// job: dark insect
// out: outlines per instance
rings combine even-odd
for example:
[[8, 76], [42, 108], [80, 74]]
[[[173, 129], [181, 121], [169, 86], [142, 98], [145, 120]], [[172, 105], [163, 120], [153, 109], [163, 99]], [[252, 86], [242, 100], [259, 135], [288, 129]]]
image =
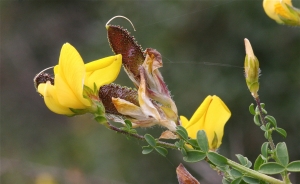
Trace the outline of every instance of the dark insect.
[[47, 73], [42, 72], [38, 74], [34, 77], [33, 81], [34, 79], [34, 85], [36, 89], [38, 88], [39, 84], [43, 83], [47, 83], [45, 82], [50, 81], [51, 84], [54, 85], [54, 79], [52, 75], [51, 77], [51, 75]]

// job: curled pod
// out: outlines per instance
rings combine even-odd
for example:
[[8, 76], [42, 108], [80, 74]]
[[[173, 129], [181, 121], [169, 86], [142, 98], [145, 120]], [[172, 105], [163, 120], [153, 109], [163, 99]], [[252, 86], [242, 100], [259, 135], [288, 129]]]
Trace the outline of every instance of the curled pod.
[[106, 113], [117, 114], [115, 115], [120, 115], [119, 113], [112, 102], [112, 98], [119, 98], [127, 101], [139, 106], [138, 98], [138, 94], [136, 90], [126, 87], [121, 86], [116, 84], [111, 83], [111, 84], [101, 86], [99, 92], [99, 96], [105, 108]]
[[140, 79], [139, 67], [142, 65], [145, 59], [141, 46], [138, 45], [133, 36], [131, 36], [127, 30], [120, 27], [121, 26], [110, 25], [106, 25], [108, 40], [110, 45], [112, 49], [115, 54], [122, 54], [122, 62], [126, 72], [136, 85], [139, 85]]

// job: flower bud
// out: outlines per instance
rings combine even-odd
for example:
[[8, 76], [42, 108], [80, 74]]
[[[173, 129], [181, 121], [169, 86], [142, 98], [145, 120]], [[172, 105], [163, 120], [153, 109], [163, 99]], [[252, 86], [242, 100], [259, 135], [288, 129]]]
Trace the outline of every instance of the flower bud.
[[258, 80], [259, 80], [260, 71], [259, 66], [259, 62], [255, 55], [254, 54], [250, 43], [248, 39], [244, 39], [245, 42], [246, 54], [244, 65], [245, 74], [246, 82], [247, 86], [251, 93], [254, 98], [258, 97], [259, 84]]

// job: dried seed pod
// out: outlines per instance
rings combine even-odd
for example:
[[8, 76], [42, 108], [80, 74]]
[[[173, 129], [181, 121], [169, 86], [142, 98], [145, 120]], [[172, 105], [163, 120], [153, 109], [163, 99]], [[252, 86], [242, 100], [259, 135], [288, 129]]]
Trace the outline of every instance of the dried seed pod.
[[[112, 25], [108, 25], [108, 24], [114, 17], [106, 24], [107, 33], [109, 42], [111, 47], [115, 54], [122, 54], [122, 60], [125, 70], [136, 85], [138, 85], [140, 80], [140, 74], [138, 69], [143, 63], [145, 59], [145, 57], [142, 51], [142, 49], [140, 45], [138, 45], [133, 36], [131, 36], [129, 32], [125, 29], [119, 26]], [[119, 15], [115, 17], [120, 17]]]
[[180, 164], [176, 169], [177, 176], [179, 184], [200, 184], [200, 182], [199, 182], [187, 171], [183, 165], [183, 164], [180, 163]]
[[120, 115], [119, 113], [112, 102], [112, 97], [117, 98], [123, 99], [132, 103], [138, 106], [139, 106], [138, 98], [138, 94], [136, 90], [126, 87], [125, 87], [115, 84], [112, 83], [112, 84], [105, 85], [101, 87], [100, 88], [99, 92], [99, 96], [105, 108], [106, 113], [117, 114], [115, 115]]

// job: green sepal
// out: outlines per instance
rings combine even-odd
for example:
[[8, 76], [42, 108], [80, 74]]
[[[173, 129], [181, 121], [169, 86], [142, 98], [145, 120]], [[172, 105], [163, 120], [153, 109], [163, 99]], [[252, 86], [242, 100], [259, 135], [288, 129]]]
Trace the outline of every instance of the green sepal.
[[287, 134], [285, 130], [281, 128], [276, 127], [278, 128], [274, 129], [285, 138], [286, 138]]
[[186, 156], [183, 157], [183, 160], [187, 162], [198, 162], [206, 158], [206, 153], [203, 152], [198, 150], [190, 150], [189, 152], [188, 150]]
[[254, 170], [258, 171], [261, 165], [265, 163], [266, 162], [263, 158], [261, 154], [257, 157], [257, 158], [254, 163]]
[[300, 172], [300, 160], [296, 161], [294, 161], [288, 164], [286, 168], [288, 170], [286, 171], [293, 172]]
[[101, 124], [107, 123], [107, 120], [105, 116], [97, 115], [94, 117], [95, 121], [96, 121]]
[[269, 142], [266, 142], [262, 144], [261, 149], [262, 156], [266, 159], [268, 158], [268, 150]]
[[257, 114], [255, 113], [254, 104], [252, 102], [249, 107], [249, 112], [253, 115]]
[[253, 119], [255, 124], [258, 126], [261, 126], [260, 118], [259, 114], [255, 114], [257, 115], [254, 115], [254, 119]]
[[276, 155], [280, 164], [284, 166], [287, 166], [289, 162], [289, 159], [287, 147], [285, 143], [286, 142], [280, 142], [282, 143], [278, 143], [276, 146]]
[[247, 157], [244, 157], [244, 156], [240, 154], [236, 154], [237, 157], [241, 164], [246, 167], [250, 168], [252, 165], [251, 161], [249, 161]]
[[277, 174], [283, 172], [285, 169], [285, 167], [280, 164], [273, 162], [268, 162], [270, 163], [266, 163], [261, 165], [259, 170], [258, 171], [265, 174]]
[[156, 142], [155, 138], [151, 135], [149, 134], [145, 134], [144, 137], [146, 141], [150, 146], [155, 147], [156, 147]]
[[176, 132], [182, 139], [187, 140], [188, 140], [188, 133], [185, 128], [181, 126], [177, 126], [176, 129], [177, 129]]
[[244, 176], [243, 179], [247, 184], [260, 184], [260, 181], [254, 178], [246, 176]]
[[166, 157], [166, 156], [168, 153], [167, 149], [163, 147], [159, 146], [156, 146], [154, 149], [160, 154], [165, 157]]
[[142, 154], [147, 154], [151, 153], [154, 149], [154, 148], [148, 145], [149, 146], [143, 146], [142, 149], [143, 149]]
[[197, 142], [200, 148], [203, 152], [208, 152], [209, 148], [208, 141], [206, 134], [204, 130], [199, 130], [197, 133]]
[[223, 156], [215, 152], [209, 152], [208, 151], [207, 156], [211, 163], [212, 162], [214, 165], [219, 166], [224, 166], [222, 167], [226, 166], [227, 162], [227, 159]]
[[277, 123], [275, 118], [273, 116], [267, 115], [266, 117], [265, 115], [265, 120], [266, 120], [272, 124], [274, 128], [275, 127], [276, 128], [277, 127]]
[[78, 115], [85, 114], [89, 112], [89, 109], [78, 109], [68, 108], [75, 114], [73, 115]]

